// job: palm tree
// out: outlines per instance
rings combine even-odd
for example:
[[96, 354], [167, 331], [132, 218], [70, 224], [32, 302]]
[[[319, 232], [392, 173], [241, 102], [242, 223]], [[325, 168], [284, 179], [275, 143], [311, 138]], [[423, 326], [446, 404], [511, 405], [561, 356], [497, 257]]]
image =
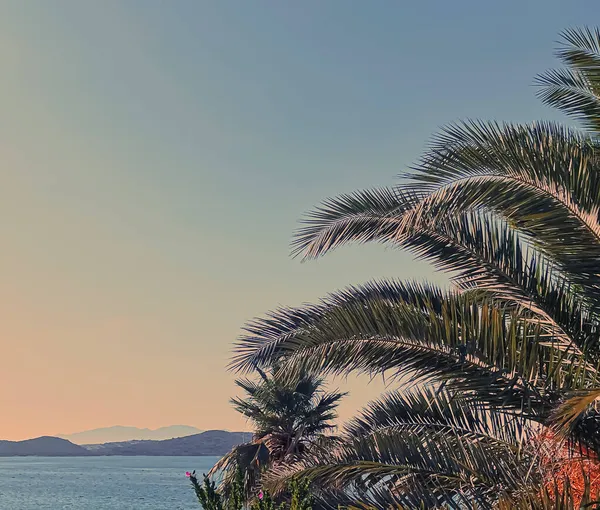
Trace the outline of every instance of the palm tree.
[[[595, 405], [599, 387], [600, 339], [600, 30], [580, 29], [564, 31], [558, 55], [567, 68], [547, 72], [537, 78], [541, 100], [582, 121], [584, 130], [571, 129], [552, 122], [538, 122], [527, 125], [474, 121], [451, 124], [435, 137], [418, 163], [394, 187], [361, 191], [327, 200], [307, 216], [293, 243], [293, 253], [305, 259], [316, 258], [344, 244], [376, 241], [405, 249], [449, 273], [453, 283], [451, 290], [424, 283], [377, 281], [335, 292], [314, 305], [279, 309], [250, 323], [237, 345], [232, 367], [240, 371], [282, 363], [288, 373], [307, 371], [329, 374], [361, 372], [406, 376], [436, 390], [426, 398], [437, 405], [460, 401], [460, 408], [452, 411], [452, 419], [463, 414], [463, 429], [433, 433], [428, 426], [412, 428], [428, 412], [421, 406], [424, 396], [403, 398], [403, 409], [415, 409], [407, 426], [405, 416], [391, 429], [385, 424], [399, 417], [394, 406], [366, 426], [346, 430], [346, 446], [304, 467], [328, 478], [331, 486], [370, 485], [369, 497], [416, 498], [428, 508], [441, 503], [460, 508], [461, 494], [480, 502], [481, 507], [502, 506], [507, 497], [516, 498], [520, 482], [542, 483], [532, 475], [537, 461], [524, 446], [542, 430], [557, 423], [572, 442], [597, 456], [600, 452], [600, 415]], [[525, 435], [501, 439], [502, 427], [485, 430], [485, 440], [474, 440], [481, 431], [472, 422], [474, 409], [493, 423], [517, 423]], [[511, 471], [500, 475], [496, 464], [488, 466], [482, 448]], [[435, 449], [441, 451], [439, 463], [426, 462]], [[385, 408], [389, 400], [374, 405]]]
[[302, 374], [294, 378], [285, 377], [281, 371], [274, 368], [269, 376], [258, 367], [259, 382], [248, 379], [241, 379], [235, 382], [245, 393], [244, 398], [237, 397], [230, 400], [235, 409], [249, 419], [254, 429], [252, 441], [236, 447], [213, 467], [211, 474], [224, 473], [222, 489], [227, 492], [240, 469], [244, 475], [245, 487], [248, 498], [260, 488], [260, 477], [263, 472], [284, 462], [289, 465], [298, 461], [310, 452], [314, 455], [323, 450], [324, 446], [335, 440], [333, 436], [326, 434], [334, 428], [333, 421], [337, 417], [336, 407], [345, 394], [336, 391], [325, 392], [323, 378]]

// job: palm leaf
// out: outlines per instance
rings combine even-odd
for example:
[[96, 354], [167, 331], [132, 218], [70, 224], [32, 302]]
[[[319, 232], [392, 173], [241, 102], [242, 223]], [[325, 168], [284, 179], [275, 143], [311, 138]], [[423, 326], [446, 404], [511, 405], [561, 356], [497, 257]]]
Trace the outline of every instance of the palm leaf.
[[[487, 214], [471, 211], [445, 217], [443, 221], [416, 221], [412, 210], [417, 202], [391, 190], [380, 190], [376, 193], [367, 191], [362, 201], [360, 192], [353, 197], [353, 209], [349, 207], [344, 197], [332, 199], [318, 210], [324, 219], [311, 225], [310, 229], [300, 231], [295, 242], [295, 249], [307, 256], [318, 256], [333, 248], [349, 242], [377, 241], [396, 245], [407, 249], [418, 257], [430, 261], [439, 269], [450, 271], [454, 281], [464, 288], [476, 287], [489, 290], [535, 312], [557, 338], [570, 345], [574, 343], [578, 348], [597, 347], [598, 336], [591, 331], [595, 326], [581, 291], [555, 263], [542, 254], [507, 223]], [[358, 216], [368, 215], [370, 224], [368, 236], [355, 236], [352, 229], [362, 230], [360, 222], [348, 227]], [[373, 196], [384, 196], [390, 199], [375, 204]], [[573, 279], [579, 281], [583, 278], [578, 275]], [[589, 285], [589, 277], [584, 282]]]
[[549, 419], [549, 423], [555, 431], [559, 439], [568, 438], [573, 446], [586, 455], [590, 455], [590, 449], [597, 457], [600, 452], [600, 413], [597, 406], [598, 399], [600, 399], [600, 388], [592, 389], [566, 393], [564, 399], [553, 411]]
[[528, 235], [532, 241], [557, 262], [583, 285], [591, 278], [587, 285], [597, 293], [600, 249], [600, 226], [598, 219], [600, 200], [600, 172], [591, 164], [595, 159], [595, 149], [591, 141], [576, 133], [550, 123], [540, 123], [529, 126], [488, 124], [471, 122], [450, 126], [439, 135], [414, 171], [405, 176], [415, 182], [414, 189], [430, 193], [419, 202], [412, 214], [418, 218], [425, 217], [431, 222], [440, 221], [461, 211], [484, 208], [505, 218], [509, 223]]
[[588, 409], [592, 405], [600, 398], [600, 389], [592, 389], [590, 390], [582, 390], [577, 392], [559, 405], [553, 414], [552, 419], [558, 430], [565, 432], [571, 431], [575, 423]]
[[392, 375], [411, 373], [417, 379], [448, 381], [456, 387], [474, 392], [487, 402], [520, 407], [524, 399], [537, 405], [552, 397], [554, 389], [588, 387], [595, 382], [595, 372], [590, 370], [584, 358], [563, 350], [552, 341], [544, 341], [543, 330], [538, 323], [498, 300], [476, 293], [458, 293], [428, 286], [395, 282], [375, 282], [330, 295], [319, 305], [279, 310], [265, 319], [258, 319], [246, 327], [248, 334], [241, 338], [237, 345], [232, 367], [239, 370], [286, 361], [286, 369], [293, 373], [305, 370], [324, 373], [343, 374], [353, 371], [372, 372], [391, 371]]
[[318, 481], [319, 486], [340, 490], [344, 489], [352, 493], [354, 488], [359, 488], [368, 494], [376, 490], [392, 493], [395, 500], [402, 505], [427, 500], [450, 505], [454, 508], [461, 508], [458, 503], [478, 501], [487, 508], [503, 491], [516, 491], [527, 476], [527, 464], [512, 450], [494, 442], [473, 441], [471, 437], [440, 431], [432, 432], [427, 426], [420, 429], [410, 428], [400, 431], [374, 431], [367, 436], [354, 438], [327, 457], [286, 474], [285, 470], [271, 475], [268, 484], [276, 489], [286, 483], [288, 477], [298, 477]]
[[600, 33], [598, 29], [581, 28], [567, 30], [562, 33], [561, 42], [556, 55], [567, 65], [568, 69], [551, 70], [538, 76], [536, 82], [541, 87], [538, 96], [543, 102], [559, 109], [583, 122], [584, 126], [596, 131], [600, 130]]
[[258, 483], [262, 471], [270, 465], [270, 453], [268, 447], [261, 441], [257, 441], [236, 446], [227, 454], [220, 458], [210, 471], [209, 476], [222, 477], [220, 485], [221, 490], [227, 497], [240, 471], [242, 473], [244, 486], [243, 489], [247, 498], [250, 498], [254, 488]]
[[501, 444], [518, 452], [524, 443], [531, 439], [532, 429], [527, 419], [484, 408], [458, 393], [449, 393], [446, 388], [424, 387], [414, 387], [392, 392], [369, 404], [362, 413], [347, 424], [344, 431], [345, 435], [352, 437], [365, 436], [376, 430], [397, 430], [411, 427], [419, 429], [428, 428], [433, 432], [444, 431], [462, 436], [477, 437], [479, 441], [486, 441]]
[[401, 191], [397, 188], [377, 188], [379, 189], [364, 190], [327, 200], [304, 218], [301, 222], [304, 226], [297, 231], [292, 246], [292, 254], [307, 259], [314, 258], [343, 244], [351, 242], [366, 242], [376, 240], [383, 241], [397, 229], [399, 218], [416, 203], [418, 197]]

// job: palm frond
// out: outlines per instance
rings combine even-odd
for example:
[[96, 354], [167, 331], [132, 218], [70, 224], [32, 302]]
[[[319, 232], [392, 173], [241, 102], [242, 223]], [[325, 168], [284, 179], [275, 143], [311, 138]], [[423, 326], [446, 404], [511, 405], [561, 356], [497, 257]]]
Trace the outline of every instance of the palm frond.
[[414, 194], [400, 191], [399, 188], [378, 188], [342, 195], [325, 201], [302, 220], [303, 227], [298, 230], [292, 243], [292, 254], [306, 259], [315, 258], [339, 246], [352, 242], [360, 243], [377, 240], [384, 240], [397, 229], [399, 218], [416, 203], [417, 198]]
[[411, 373], [416, 379], [448, 381], [456, 388], [477, 392], [478, 397], [490, 402], [520, 407], [526, 394], [527, 400], [539, 404], [547, 399], [558, 388], [590, 387], [596, 377], [584, 358], [573, 352], [567, 352], [551, 338], [546, 340], [539, 324], [503, 302], [477, 293], [459, 293], [442, 290], [436, 287], [396, 282], [375, 282], [332, 294], [319, 305], [310, 305], [296, 309], [281, 309], [265, 319], [258, 319], [246, 327], [248, 334], [239, 340], [232, 368], [242, 370], [285, 360], [287, 370], [320, 373], [345, 374], [352, 371], [373, 372], [391, 371], [392, 375]]
[[596, 211], [600, 203], [599, 198], [600, 193], [594, 185], [600, 179], [595, 174], [596, 146], [593, 139], [586, 135], [553, 122], [535, 122], [529, 125], [478, 121], [465, 121], [448, 125], [433, 138], [418, 164], [401, 176], [415, 183], [407, 189], [415, 189], [417, 193], [435, 190], [458, 180], [484, 176], [506, 177], [538, 189], [564, 202], [579, 215], [577, 207], [586, 214]]
[[483, 208], [501, 216], [521, 231], [573, 276], [585, 275], [578, 280], [584, 285], [587, 279], [593, 279], [587, 287], [598, 286], [600, 246], [600, 224], [598, 220], [600, 201], [600, 173], [593, 163], [596, 157], [592, 141], [580, 135], [550, 123], [541, 123], [530, 126], [488, 124], [471, 122], [450, 126], [439, 135], [414, 171], [405, 176], [415, 181], [414, 188], [429, 194], [419, 202], [413, 213], [417, 218], [426, 217], [430, 222], [443, 221], [449, 216], [463, 211]]
[[554, 409], [549, 419], [549, 423], [553, 428], [559, 438], [568, 438], [574, 447], [589, 454], [590, 449], [597, 457], [600, 453], [600, 411], [597, 406], [600, 395], [600, 388], [596, 388], [565, 393], [562, 402]]
[[561, 110], [581, 121], [586, 128], [596, 130], [600, 129], [600, 98], [595, 91], [596, 86], [590, 82], [588, 78], [580, 72], [567, 69], [547, 70], [538, 76], [535, 83], [541, 88], [536, 95], [546, 104]]
[[[577, 272], [573, 278], [562, 271], [561, 267], [538, 251], [526, 237], [522, 236], [507, 222], [484, 212], [470, 211], [444, 216], [443, 221], [416, 219], [413, 210], [419, 202], [388, 189], [383, 194], [390, 199], [384, 203], [375, 204], [370, 191], [360, 202], [361, 194], [356, 194], [353, 199], [357, 210], [349, 213], [344, 197], [329, 200], [329, 210], [323, 205], [319, 210], [328, 220], [313, 224], [309, 230], [302, 230], [296, 240], [296, 249], [312, 256], [321, 255], [331, 248], [353, 241], [361, 242], [374, 241], [395, 245], [406, 249], [418, 257], [430, 261], [439, 269], [449, 271], [454, 281], [465, 288], [473, 287], [486, 289], [532, 310], [546, 323], [554, 335], [568, 344], [573, 342], [579, 348], [589, 347], [593, 343], [596, 350], [598, 336], [594, 332], [597, 321], [593, 321], [578, 282], [591, 286], [589, 275], [581, 273], [581, 257], [571, 255], [571, 250], [562, 254], [572, 267], [575, 261]], [[338, 222], [347, 225], [356, 214], [368, 214], [370, 224], [368, 236], [355, 236], [350, 228], [338, 229]], [[361, 230], [361, 224], [354, 224], [357, 229]], [[599, 292], [593, 284], [593, 293]]]
[[573, 510], [596, 509], [600, 504], [600, 495], [597, 488], [593, 486], [593, 482], [588, 475], [584, 473], [584, 489], [581, 491], [574, 487], [569, 477], [557, 477], [545, 486], [540, 489], [536, 487], [530, 487], [521, 494], [516, 497], [515, 496], [502, 498], [498, 503], [497, 510]]
[[[484, 289], [503, 299], [512, 300], [518, 305], [535, 313], [551, 334], [568, 345], [573, 344], [578, 350], [598, 350], [596, 330], [598, 323], [592, 315], [583, 293], [555, 263], [538, 251], [506, 222], [481, 212], [465, 212], [447, 217], [443, 221], [411, 223], [405, 240], [398, 236], [409, 249], [421, 258], [432, 262], [436, 267], [453, 272], [453, 280], [463, 289]], [[416, 237], [414, 232], [421, 228], [427, 235]]]
[[557, 407], [551, 418], [559, 431], [566, 432], [570, 431], [573, 427], [575, 423], [588, 409], [592, 405], [600, 398], [600, 389], [597, 388], [588, 390], [581, 390], [572, 395]]
[[228, 496], [234, 484], [239, 473], [242, 473], [243, 489], [246, 497], [250, 498], [254, 489], [257, 485], [261, 474], [271, 463], [270, 452], [265, 443], [261, 441], [256, 442], [247, 443], [236, 446], [227, 454], [220, 458], [210, 471], [208, 476], [215, 477], [221, 477], [220, 489], [225, 496]]
[[311, 466], [310, 461], [300, 470], [296, 469], [286, 475], [285, 471], [273, 474], [269, 482], [276, 488], [291, 476], [318, 481], [319, 486], [351, 492], [358, 487], [367, 494], [380, 490], [392, 495], [398, 503], [406, 505], [418, 501], [433, 501], [437, 504], [447, 504], [454, 508], [462, 508], [459, 503], [478, 501], [486, 508], [505, 491], [517, 491], [528, 475], [528, 463], [513, 449], [506, 448], [502, 443], [474, 441], [470, 437], [458, 435], [447, 431], [433, 431], [425, 426], [421, 428], [407, 428], [401, 431], [377, 430], [366, 436], [353, 438], [326, 458], [318, 459]]
[[498, 442], [510, 448], [520, 449], [524, 443], [531, 439], [532, 425], [528, 419], [485, 408], [456, 392], [451, 393], [444, 387], [405, 387], [401, 390], [392, 392], [371, 403], [356, 417], [347, 424], [343, 434], [348, 437], [366, 436], [377, 430], [400, 430], [412, 427], [418, 429], [428, 428], [432, 431], [446, 431], [460, 436], [477, 437], [479, 441]]
[[567, 65], [566, 69], [551, 70], [537, 77], [536, 84], [540, 86], [538, 96], [544, 103], [557, 108], [583, 122], [584, 126], [596, 131], [600, 130], [600, 32], [598, 28], [594, 29], [584, 27], [564, 31], [561, 35], [561, 43], [557, 51], [557, 56]]

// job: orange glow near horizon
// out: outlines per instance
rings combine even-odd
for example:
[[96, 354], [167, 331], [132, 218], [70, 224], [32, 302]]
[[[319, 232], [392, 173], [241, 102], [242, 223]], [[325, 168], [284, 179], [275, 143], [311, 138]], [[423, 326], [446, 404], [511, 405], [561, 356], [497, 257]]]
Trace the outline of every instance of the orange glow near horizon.
[[[426, 133], [415, 132], [414, 113], [406, 111], [404, 127], [391, 136], [387, 127], [366, 121], [378, 95], [368, 92], [368, 102], [355, 99], [371, 88], [371, 78], [343, 58], [332, 68], [321, 50], [307, 46], [301, 51], [297, 40], [285, 40], [288, 50], [269, 42], [270, 30], [255, 30], [249, 19], [220, 3], [184, 2], [176, 9], [155, 1], [143, 8], [127, 2], [32, 2], [0, 2], [0, 57], [4, 69], [0, 97], [0, 241], [0, 439], [16, 440], [121, 425], [149, 428], [179, 424], [206, 429], [247, 429], [247, 424], [228, 404], [235, 392], [234, 375], [226, 370], [233, 343], [245, 322], [279, 306], [314, 302], [330, 291], [376, 278], [400, 277], [448, 281], [408, 255], [376, 246], [350, 248], [306, 265], [289, 257], [289, 241], [303, 212], [327, 196], [392, 181], [398, 170], [416, 159]], [[352, 392], [340, 409], [342, 422], [383, 389], [383, 384], [363, 379], [339, 386]], [[262, 10], [263, 23], [272, 27], [310, 21], [283, 2], [276, 10]], [[395, 91], [377, 107], [385, 123], [402, 96]], [[329, 89], [319, 90], [311, 76], [322, 76]], [[308, 96], [298, 103], [300, 89]]]

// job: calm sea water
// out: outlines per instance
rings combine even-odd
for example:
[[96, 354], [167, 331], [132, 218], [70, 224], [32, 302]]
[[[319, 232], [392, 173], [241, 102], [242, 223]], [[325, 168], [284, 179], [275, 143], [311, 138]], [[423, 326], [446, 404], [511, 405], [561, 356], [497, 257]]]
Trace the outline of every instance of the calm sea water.
[[207, 472], [218, 459], [217, 457], [106, 457], [72, 458], [13, 457], [0, 459], [0, 510], [187, 510], [200, 509], [185, 472], [195, 470], [200, 473]]

